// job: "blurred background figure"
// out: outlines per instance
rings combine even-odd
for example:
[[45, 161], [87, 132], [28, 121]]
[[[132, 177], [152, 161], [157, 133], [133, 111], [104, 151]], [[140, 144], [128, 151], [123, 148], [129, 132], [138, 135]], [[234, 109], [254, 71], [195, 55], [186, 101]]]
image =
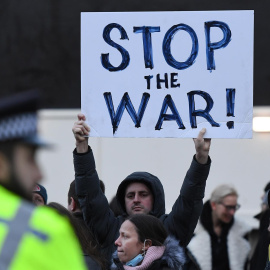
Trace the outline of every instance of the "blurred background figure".
[[92, 239], [89, 239], [89, 234], [87, 228], [81, 224], [78, 219], [73, 216], [65, 207], [58, 203], [54, 202], [50, 202], [47, 206], [56, 209], [60, 214], [66, 217], [67, 217], [75, 232], [81, 245], [83, 252], [84, 259], [88, 269], [91, 270], [105, 270], [105, 260], [103, 259], [97, 246], [94, 246], [93, 243]]
[[47, 192], [45, 188], [45, 187], [40, 184], [36, 184], [33, 190], [32, 198], [32, 202], [37, 206], [46, 205], [47, 203]]
[[254, 244], [255, 247], [252, 253], [252, 257], [251, 257], [249, 270], [264, 270], [265, 268], [265, 262], [267, 261], [268, 255], [268, 248], [270, 241], [270, 234], [268, 230], [270, 215], [270, 210], [268, 204], [268, 191], [270, 188], [270, 182], [268, 182], [265, 187], [263, 193], [261, 197], [261, 212], [254, 217], [259, 220], [260, 224], [258, 234]]
[[115, 217], [120, 216], [122, 214], [122, 210], [121, 206], [120, 206], [116, 196], [116, 194], [111, 200], [109, 203], [109, 206], [110, 208], [113, 212]]
[[[266, 265], [265, 270], [270, 270], [270, 246], [269, 244], [268, 251], [269, 252], [268, 255], [267, 261]], [[270, 189], [269, 191], [268, 189], [267, 194], [268, 208], [270, 208]], [[270, 221], [269, 219], [269, 225], [268, 230], [270, 233]]]
[[246, 239], [251, 227], [245, 223], [236, 218], [235, 215], [240, 206], [237, 201], [238, 199], [238, 194], [235, 188], [229, 185], [220, 185], [212, 192], [210, 200], [209, 200], [204, 204], [202, 213], [193, 238], [187, 248], [190, 259], [187, 269], [191, 270], [195, 269], [208, 270], [242, 270], [246, 269], [250, 247], [248, 240]]
[[[105, 264], [109, 267], [111, 259], [111, 254], [107, 254], [106, 249], [103, 249], [99, 244], [91, 230], [89, 229], [84, 220], [83, 215], [78, 198], [76, 194], [75, 184], [75, 180], [73, 180], [70, 185], [68, 193], [68, 210], [71, 214], [73, 218], [75, 218], [77, 225], [78, 223], [77, 228], [79, 226], [81, 231], [83, 231], [84, 237], [86, 240], [87, 245], [89, 245], [90, 250], [91, 254], [95, 254], [94, 255], [100, 263], [101, 267], [103, 268]], [[105, 191], [105, 187], [104, 183], [101, 179], [99, 182], [101, 191], [104, 193]], [[85, 246], [84, 244], [81, 245]], [[83, 249], [85, 248], [84, 246]], [[91, 268], [91, 263], [90, 266]]]
[[[78, 198], [77, 194], [76, 196], [75, 180], [73, 180], [70, 185], [68, 193], [68, 210], [74, 214], [75, 216], [81, 218], [83, 221], [83, 217], [81, 209]], [[100, 188], [103, 194], [105, 194], [105, 185], [103, 181], [101, 180], [99, 180]]]
[[264, 190], [263, 195], [262, 193], [261, 199], [262, 203], [261, 204], [262, 212], [268, 209], [269, 209], [268, 202], [268, 190], [270, 190], [270, 182], [268, 182], [265, 187]]

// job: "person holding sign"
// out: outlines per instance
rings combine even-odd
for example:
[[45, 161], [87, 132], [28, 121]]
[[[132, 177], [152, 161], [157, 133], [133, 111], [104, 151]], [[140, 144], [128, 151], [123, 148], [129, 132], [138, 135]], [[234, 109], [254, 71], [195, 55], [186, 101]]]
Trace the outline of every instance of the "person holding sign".
[[208, 154], [210, 149], [211, 139], [203, 139], [206, 129], [202, 129], [194, 141], [196, 152], [194, 156], [181, 188], [180, 193], [174, 204], [172, 210], [169, 214], [165, 214], [165, 197], [162, 183], [157, 177], [147, 172], [135, 172], [126, 177], [119, 185], [116, 196], [119, 204], [122, 210], [122, 215], [115, 217], [109, 206], [108, 202], [99, 185], [99, 178], [95, 166], [95, 162], [92, 150], [88, 145], [88, 138], [90, 131], [89, 126], [85, 123], [86, 117], [82, 114], [78, 114], [78, 120], [74, 125], [72, 130], [76, 140], [76, 148], [73, 153], [74, 160], [76, 191], [84, 217], [85, 222], [93, 232], [104, 249], [106, 249], [109, 258], [116, 248], [114, 243], [119, 235], [119, 229], [127, 216], [134, 214], [150, 214], [160, 219], [164, 225], [169, 234], [175, 237], [181, 246], [187, 246], [192, 236], [200, 215], [202, 209], [205, 187], [211, 164], [211, 160]]

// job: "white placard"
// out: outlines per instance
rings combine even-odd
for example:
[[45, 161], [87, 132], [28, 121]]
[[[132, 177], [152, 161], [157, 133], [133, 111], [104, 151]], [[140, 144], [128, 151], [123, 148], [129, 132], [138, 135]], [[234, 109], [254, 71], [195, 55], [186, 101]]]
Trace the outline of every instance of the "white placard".
[[254, 26], [254, 11], [209, 11], [207, 12], [163, 12], [81, 13], [81, 91], [82, 111], [86, 116], [91, 129], [91, 136], [104, 137], [196, 137], [200, 129], [204, 127], [207, 129], [206, 137], [217, 138], [252, 138], [253, 92], [253, 48]]

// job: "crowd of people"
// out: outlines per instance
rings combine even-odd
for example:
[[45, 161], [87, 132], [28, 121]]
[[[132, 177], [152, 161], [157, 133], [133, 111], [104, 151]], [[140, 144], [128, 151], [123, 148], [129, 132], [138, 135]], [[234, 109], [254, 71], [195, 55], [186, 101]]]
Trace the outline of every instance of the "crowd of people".
[[207, 201], [203, 203], [206, 184], [211, 164], [209, 155], [211, 139], [203, 138], [206, 130], [202, 129], [194, 140], [195, 152], [174, 204], [170, 213], [165, 213], [165, 196], [162, 183], [159, 178], [148, 172], [133, 172], [120, 182], [113, 199], [110, 204], [105, 195], [105, 183], [99, 178], [92, 149], [87, 142], [91, 132], [84, 115], [80, 113], [72, 129], [77, 144], [73, 152], [75, 179], [71, 182], [67, 196], [67, 208], [56, 202], [49, 202], [46, 188], [39, 183], [42, 176], [34, 154], [40, 148], [49, 145], [38, 136], [37, 127], [38, 96], [35, 90], [0, 100], [0, 254], [0, 269], [93, 269], [102, 270], [113, 269], [148, 270], [163, 269], [196, 270], [259, 270], [270, 269], [268, 250], [270, 240], [268, 231], [270, 212], [269, 208], [270, 200], [270, 183], [266, 185], [262, 199], [262, 210], [256, 217], [260, 222], [260, 226], [255, 235], [250, 226], [235, 216], [236, 211], [240, 208], [237, 191], [232, 185], [224, 184], [216, 187]]

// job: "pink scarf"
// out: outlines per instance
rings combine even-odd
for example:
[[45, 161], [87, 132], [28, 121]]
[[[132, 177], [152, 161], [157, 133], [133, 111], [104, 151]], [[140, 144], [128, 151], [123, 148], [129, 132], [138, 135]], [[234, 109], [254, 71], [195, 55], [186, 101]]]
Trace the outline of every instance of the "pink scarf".
[[124, 265], [123, 265], [125, 270], [144, 270], [148, 268], [152, 263], [154, 261], [161, 258], [165, 250], [165, 246], [152, 246], [150, 247], [149, 247], [145, 256], [141, 264], [142, 265], [135, 266], [135, 267]]

